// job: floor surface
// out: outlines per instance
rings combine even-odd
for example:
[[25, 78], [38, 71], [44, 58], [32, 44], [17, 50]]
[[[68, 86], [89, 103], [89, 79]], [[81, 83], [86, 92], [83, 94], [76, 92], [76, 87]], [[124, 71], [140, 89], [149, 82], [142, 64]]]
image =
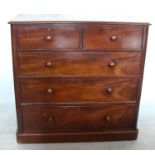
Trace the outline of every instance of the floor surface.
[[16, 129], [16, 117], [15, 108], [14, 104], [0, 104], [0, 150], [16, 150], [18, 149], [23, 150], [21, 149], [28, 150], [79, 150], [126, 150], [131, 149], [129, 150], [146, 149], [155, 149], [155, 105], [151, 104], [145, 104], [141, 103], [141, 104], [138, 127], [139, 129], [139, 135], [137, 140], [133, 141], [129, 141], [109, 142], [95, 142], [75, 143], [59, 143], [39, 144], [18, 144], [16, 141], [16, 135], [15, 137]]

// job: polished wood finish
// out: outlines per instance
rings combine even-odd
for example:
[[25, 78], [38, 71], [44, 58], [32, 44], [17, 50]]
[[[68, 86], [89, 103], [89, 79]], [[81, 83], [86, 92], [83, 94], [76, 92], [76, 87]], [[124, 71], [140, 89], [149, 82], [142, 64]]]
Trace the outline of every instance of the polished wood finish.
[[17, 141], [20, 143], [40, 143], [61, 142], [74, 142], [99, 141], [113, 141], [136, 140], [137, 138], [138, 130], [119, 130], [117, 131], [112, 131], [94, 132], [61, 132], [57, 133], [53, 132], [49, 133], [21, 133], [23, 134], [19, 133], [17, 135]]
[[17, 139], [19, 143], [63, 142], [78, 141], [132, 140], [136, 139], [138, 134], [137, 125], [138, 114], [142, 84], [144, 64], [146, 51], [148, 29], [149, 23], [118, 22], [86, 21], [78, 21], [62, 20], [54, 18], [54, 16], [48, 16], [42, 20], [34, 20], [34, 16], [22, 15], [10, 22], [12, 35], [13, 62], [15, 91], [17, 115]]
[[141, 52], [74, 52], [76, 51], [70, 52], [40, 52], [36, 54], [36, 52], [31, 51], [29, 52], [20, 52], [19, 55], [19, 75], [28, 76], [40, 76], [38, 75], [44, 76], [75, 75], [96, 76], [96, 75], [103, 76], [118, 76], [135, 75], [135, 76], [140, 74], [140, 64], [142, 55]]
[[93, 27], [95, 28], [89, 27], [84, 29], [83, 36], [84, 37], [83, 40], [84, 49], [103, 49], [120, 50], [141, 50], [142, 46], [143, 32], [143, 28], [142, 26], [136, 27], [125, 27], [111, 26], [113, 27], [107, 26], [101, 26], [99, 27]]
[[21, 91], [21, 101], [24, 103], [32, 103], [30, 102], [36, 103], [40, 102], [38, 103], [67, 102], [91, 102], [95, 101], [100, 102], [109, 102], [130, 101], [134, 101], [136, 100], [137, 92], [137, 88], [138, 82], [137, 78], [113, 78], [92, 77], [88, 78], [44, 78], [40, 79], [30, 78], [32, 79], [26, 78], [22, 78], [20, 79]]
[[43, 133], [58, 132], [85, 131], [89, 132], [94, 131], [114, 130], [125, 129], [130, 129], [134, 128], [134, 122], [135, 106], [133, 105], [129, 105], [125, 104], [127, 105], [115, 106], [102, 106], [104, 107], [98, 106], [81, 106], [67, 107], [69, 106], [61, 107], [55, 107], [25, 106], [23, 108], [23, 118], [24, 132], [27, 133], [38, 133], [42, 132]]
[[57, 27], [51, 26], [39, 26], [34, 27], [30, 26], [19, 26], [16, 28], [17, 36], [17, 44], [19, 49], [47, 49], [72, 48], [79, 48], [79, 29], [75, 27], [71, 26], [63, 26], [62, 24], [60, 28], [59, 25]]

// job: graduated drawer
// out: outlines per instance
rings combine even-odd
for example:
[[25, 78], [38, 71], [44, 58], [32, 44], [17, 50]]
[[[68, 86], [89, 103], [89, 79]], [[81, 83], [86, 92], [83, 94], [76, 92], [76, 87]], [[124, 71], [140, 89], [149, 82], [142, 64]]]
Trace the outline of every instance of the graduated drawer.
[[34, 75], [46, 76], [59, 75], [93, 75], [91, 76], [98, 75], [111, 76], [138, 75], [140, 71], [141, 53], [142, 52], [69, 52], [64, 52], [20, 52], [19, 55], [19, 75], [27, 75], [25, 76]]
[[41, 133], [45, 132], [49, 132], [80, 131], [98, 131], [109, 130], [128, 129], [132, 129], [134, 125], [135, 110], [135, 106], [131, 105], [121, 105], [117, 106], [99, 106], [101, 107], [94, 106], [90, 107], [86, 106], [71, 107], [63, 107], [59, 106], [59, 107], [29, 106], [25, 106], [22, 108], [23, 122], [24, 132], [41, 132]]
[[66, 49], [73, 48], [79, 48], [79, 30], [77, 27], [73, 26], [64, 26], [63, 24], [61, 25], [40, 25], [22, 26], [16, 26], [16, 33], [17, 47], [20, 49], [55, 49], [68, 48]]
[[83, 45], [84, 49], [96, 49], [119, 50], [140, 50], [142, 49], [143, 37], [143, 26], [139, 26], [135, 27], [131, 26], [126, 26], [121, 27], [117, 26], [102, 26], [98, 27], [88, 27], [84, 29], [83, 36]]
[[66, 77], [62, 78], [58, 77], [55, 77], [51, 78], [22, 78], [20, 79], [21, 97], [23, 103], [62, 103], [66, 104], [72, 102], [84, 102], [82, 103], [89, 102], [96, 102], [94, 101], [101, 102], [132, 101], [136, 101], [138, 79], [136, 78], [115, 78], [93, 77], [88, 77], [90, 78], [84, 77], [85, 78], [77, 77]]

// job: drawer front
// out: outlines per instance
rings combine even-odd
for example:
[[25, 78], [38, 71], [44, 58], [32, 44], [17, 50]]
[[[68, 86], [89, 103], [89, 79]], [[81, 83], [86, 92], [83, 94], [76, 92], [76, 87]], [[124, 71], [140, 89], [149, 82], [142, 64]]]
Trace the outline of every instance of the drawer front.
[[16, 28], [17, 36], [17, 44], [19, 49], [50, 49], [73, 48], [79, 48], [79, 29], [76, 27], [70, 26], [66, 27], [62, 25], [57, 27], [50, 26], [46, 27], [42, 26], [19, 26]]
[[41, 79], [33, 78], [24, 78], [20, 79], [21, 85], [21, 92], [22, 102], [27, 103], [35, 103], [33, 102], [45, 103], [68, 102], [95, 102], [93, 101], [102, 102], [130, 101], [134, 101], [136, 100], [137, 92], [137, 85], [138, 79], [134, 78], [105, 78], [101, 77], [81, 78], [64, 78], [66, 77], [62, 78], [55, 77], [51, 78], [39, 78]]
[[84, 42], [83, 45], [85, 49], [100, 49], [125, 50], [140, 50], [142, 49], [143, 33], [143, 27], [114, 27], [116, 26], [110, 27], [107, 26], [103, 27], [93, 27], [95, 28], [91, 27], [85, 28], [83, 35], [85, 37], [83, 38]]
[[25, 76], [34, 75], [42, 76], [63, 75], [87, 75], [91, 76], [98, 75], [108, 76], [133, 75], [138, 75], [140, 71], [141, 53], [142, 52], [69, 52], [65, 51], [67, 52], [44, 52], [38, 53], [32, 52], [26, 53], [28, 52], [20, 52], [19, 55], [19, 75], [27, 75]]
[[133, 128], [134, 124], [135, 107], [132, 105], [122, 105], [124, 106], [118, 105], [120, 106], [115, 106], [93, 107], [44, 107], [27, 106], [23, 107], [22, 111], [23, 113], [23, 120], [24, 132], [51, 132], [56, 131], [54, 132], [75, 131], [97, 131], [110, 130], [125, 129], [129, 129]]

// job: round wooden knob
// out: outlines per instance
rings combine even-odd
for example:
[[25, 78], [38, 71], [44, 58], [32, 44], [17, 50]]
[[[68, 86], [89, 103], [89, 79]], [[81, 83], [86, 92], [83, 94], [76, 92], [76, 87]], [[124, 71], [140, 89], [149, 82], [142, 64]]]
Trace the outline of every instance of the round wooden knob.
[[52, 67], [52, 62], [51, 61], [47, 61], [46, 63], [46, 67]]
[[105, 115], [105, 121], [108, 123], [112, 122], [111, 121], [111, 116], [107, 115], [106, 117]]
[[110, 38], [111, 41], [114, 41], [118, 38], [114, 35], [112, 35]]
[[47, 89], [47, 94], [52, 94], [53, 92], [54, 91], [50, 88]]
[[79, 112], [81, 109], [82, 108], [78, 108]]
[[52, 40], [52, 36], [49, 35], [45, 37], [46, 41], [51, 41]]
[[50, 123], [54, 123], [54, 120], [52, 116], [50, 116], [47, 118], [47, 122]]
[[111, 67], [113, 67], [117, 64], [115, 62], [111, 61], [110, 60], [109, 65]]
[[111, 87], [110, 87], [106, 89], [107, 93], [111, 94], [113, 90], [112, 89]]

